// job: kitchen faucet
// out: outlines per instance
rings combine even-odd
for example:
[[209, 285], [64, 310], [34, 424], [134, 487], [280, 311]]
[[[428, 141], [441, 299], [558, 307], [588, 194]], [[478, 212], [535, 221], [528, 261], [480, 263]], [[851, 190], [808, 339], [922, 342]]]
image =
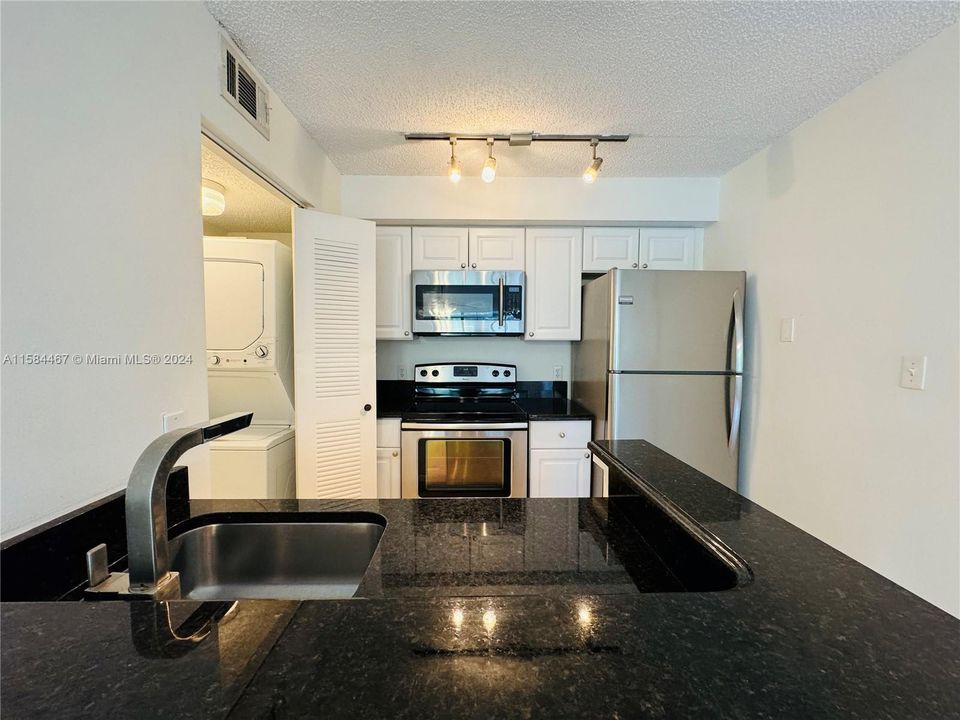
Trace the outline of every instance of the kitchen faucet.
[[178, 574], [170, 572], [167, 532], [166, 491], [170, 471], [184, 452], [203, 443], [249, 426], [253, 416], [253, 412], [241, 412], [228, 415], [189, 427], [172, 430], [158, 437], [143, 451], [132, 470], [128, 483], [125, 502], [128, 553], [129, 587], [130, 594], [160, 597], [177, 596], [179, 589]]

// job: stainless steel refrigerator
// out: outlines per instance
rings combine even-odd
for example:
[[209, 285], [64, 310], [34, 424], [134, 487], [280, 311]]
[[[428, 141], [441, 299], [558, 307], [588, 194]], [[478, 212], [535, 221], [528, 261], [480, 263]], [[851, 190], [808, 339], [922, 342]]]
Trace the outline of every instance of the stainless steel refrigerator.
[[594, 439], [644, 439], [731, 488], [737, 489], [740, 417], [742, 404], [744, 272], [624, 270], [613, 270], [583, 287], [582, 341], [574, 344], [572, 396], [595, 414]]

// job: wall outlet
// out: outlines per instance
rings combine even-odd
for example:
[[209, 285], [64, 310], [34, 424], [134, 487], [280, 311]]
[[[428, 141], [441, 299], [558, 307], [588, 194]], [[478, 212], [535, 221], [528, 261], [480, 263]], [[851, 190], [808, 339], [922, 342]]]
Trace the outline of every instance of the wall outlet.
[[780, 342], [785, 343], [794, 342], [795, 336], [796, 322], [795, 318], [786, 318], [781, 319], [780, 330]]
[[553, 376], [555, 380], [563, 380], [563, 365], [555, 365], [553, 368]]
[[403, 365], [399, 365], [397, 375], [398, 379], [403, 380], [407, 379], [407, 368]]
[[925, 379], [927, 360], [927, 356], [903, 356], [901, 364], [900, 386], [907, 389], [923, 390], [925, 387]]
[[166, 432], [184, 426], [184, 419], [185, 415], [184, 411], [173, 411], [175, 412], [164, 413], [161, 418], [162, 424], [162, 432]]

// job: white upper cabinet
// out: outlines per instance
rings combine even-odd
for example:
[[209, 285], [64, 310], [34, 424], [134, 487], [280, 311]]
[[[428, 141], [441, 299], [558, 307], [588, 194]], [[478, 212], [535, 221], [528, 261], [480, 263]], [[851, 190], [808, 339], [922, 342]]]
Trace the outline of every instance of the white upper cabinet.
[[524, 270], [524, 247], [525, 233], [523, 228], [469, 228], [469, 268], [479, 270]]
[[376, 238], [376, 339], [397, 340], [412, 340], [411, 327], [411, 229], [407, 227], [378, 227]]
[[697, 248], [701, 231], [697, 228], [644, 228], [640, 230], [641, 250], [641, 267], [652, 269], [681, 270], [693, 270], [698, 266], [697, 257]]
[[639, 267], [640, 255], [640, 228], [618, 227], [588, 227], [583, 229], [583, 271], [605, 273], [613, 268], [624, 269], [635, 269]]
[[583, 232], [581, 228], [529, 228], [526, 232], [525, 252], [526, 280], [526, 302], [525, 339], [530, 341], [551, 340], [581, 340], [581, 280], [583, 249]]
[[414, 227], [412, 231], [412, 270], [450, 270], [468, 268], [469, 250], [468, 232], [466, 228], [430, 227]]

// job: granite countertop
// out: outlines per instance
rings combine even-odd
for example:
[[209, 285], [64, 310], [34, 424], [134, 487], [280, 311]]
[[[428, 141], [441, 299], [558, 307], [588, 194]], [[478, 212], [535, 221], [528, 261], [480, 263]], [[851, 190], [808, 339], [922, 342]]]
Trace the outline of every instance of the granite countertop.
[[[527, 415], [529, 421], [593, 420], [593, 415], [579, 403], [566, 397], [566, 382], [522, 382], [518, 384], [520, 391], [516, 401]], [[402, 418], [405, 411], [413, 401], [413, 383], [409, 381], [378, 381], [377, 404], [377, 418]], [[563, 390], [556, 390], [555, 386], [560, 386]]]
[[[0, 604], [0, 713], [13, 718], [58, 717], [298, 718], [307, 716], [340, 718], [602, 718], [960, 718], [960, 622], [754, 504], [640, 440], [594, 446], [611, 467], [611, 486], [627, 494], [607, 499], [333, 501], [192, 501], [189, 513], [364, 509], [386, 517], [386, 529], [355, 600], [299, 601], [242, 601], [237, 603], [51, 602]], [[662, 492], [748, 563], [754, 578], [727, 590], [685, 592], [683, 575], [669, 571], [659, 539], [634, 521]], [[211, 615], [217, 619], [199, 641], [170, 640], [156, 630], [167, 625], [198, 628]]]

